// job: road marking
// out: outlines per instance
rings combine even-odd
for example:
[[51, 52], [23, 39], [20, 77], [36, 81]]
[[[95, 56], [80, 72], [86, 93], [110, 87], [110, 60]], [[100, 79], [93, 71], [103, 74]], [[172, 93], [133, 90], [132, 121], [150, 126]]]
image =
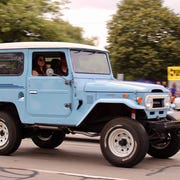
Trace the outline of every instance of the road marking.
[[31, 169], [31, 170], [40, 172], [44, 173], [57, 174], [65, 175], [70, 176], [82, 177], [94, 179], [98, 179], [113, 180], [129, 180], [127, 179], [118, 178], [112, 177], [99, 176], [95, 176], [84, 174], [72, 173], [68, 172], [56, 171], [47, 170], [37, 169]]

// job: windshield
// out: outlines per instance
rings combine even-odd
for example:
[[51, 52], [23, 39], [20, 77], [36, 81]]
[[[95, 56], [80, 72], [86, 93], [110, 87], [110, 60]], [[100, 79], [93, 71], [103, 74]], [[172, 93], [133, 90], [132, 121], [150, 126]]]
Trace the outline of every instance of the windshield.
[[99, 74], [110, 74], [110, 70], [109, 65], [107, 59], [106, 53], [94, 51], [76, 50], [71, 50], [71, 56], [74, 72], [79, 73]]

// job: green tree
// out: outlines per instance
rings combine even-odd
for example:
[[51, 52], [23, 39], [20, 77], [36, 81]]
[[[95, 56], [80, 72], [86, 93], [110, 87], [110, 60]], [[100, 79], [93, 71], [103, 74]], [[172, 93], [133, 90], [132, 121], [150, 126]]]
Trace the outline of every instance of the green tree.
[[66, 6], [69, 1], [67, 0], [56, 1], [42, 0], [0, 0], [0, 42], [6, 42], [29, 41], [56, 41], [77, 42], [82, 43], [93, 44], [93, 39], [86, 39], [82, 37], [83, 30], [79, 27], [73, 26], [69, 23], [62, 20], [62, 15], [61, 10], [66, 7]]
[[124, 0], [116, 6], [118, 7], [116, 14], [114, 14], [112, 20], [108, 24], [108, 44], [107, 48], [110, 52], [111, 59], [112, 61], [114, 74], [121, 73], [125, 74], [125, 80], [135, 80], [141, 78], [159, 80], [166, 80], [167, 76], [167, 66], [180, 66], [180, 17], [176, 14], [167, 8], [162, 6], [162, 0]]

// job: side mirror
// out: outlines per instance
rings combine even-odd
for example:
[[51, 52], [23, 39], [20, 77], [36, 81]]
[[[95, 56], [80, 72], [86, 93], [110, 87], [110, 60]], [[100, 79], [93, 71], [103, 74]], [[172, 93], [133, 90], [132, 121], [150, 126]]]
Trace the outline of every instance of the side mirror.
[[49, 76], [53, 76], [54, 74], [54, 70], [52, 68], [48, 68], [46, 71], [46, 75]]

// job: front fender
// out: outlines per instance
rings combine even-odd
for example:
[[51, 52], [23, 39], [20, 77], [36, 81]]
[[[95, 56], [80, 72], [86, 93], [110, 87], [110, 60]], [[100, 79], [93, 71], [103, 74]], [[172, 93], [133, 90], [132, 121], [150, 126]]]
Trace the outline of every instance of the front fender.
[[[94, 102], [90, 107], [87, 107], [87, 109], [80, 110], [81, 112], [81, 116], [82, 114], [81, 118], [78, 118], [78, 121], [76, 125], [78, 126], [87, 116], [97, 104], [103, 103], [106, 104], [108, 103], [111, 104], [109, 103], [114, 104], [123, 104], [129, 107], [129, 108], [136, 109], [141, 109], [141, 110], [145, 109], [145, 107], [136, 103], [136, 102], [129, 99], [118, 99], [114, 98], [106, 99], [100, 98], [102, 99], [99, 99], [95, 101]], [[77, 111], [75, 111], [75, 114], [73, 114], [74, 118], [76, 115]]]
[[137, 104], [138, 103], [129, 99], [116, 99], [112, 98], [114, 99], [99, 99], [96, 101], [95, 102], [93, 108], [96, 104], [103, 103], [111, 103], [120, 104], [124, 104], [133, 109], [145, 109], [145, 106]]

